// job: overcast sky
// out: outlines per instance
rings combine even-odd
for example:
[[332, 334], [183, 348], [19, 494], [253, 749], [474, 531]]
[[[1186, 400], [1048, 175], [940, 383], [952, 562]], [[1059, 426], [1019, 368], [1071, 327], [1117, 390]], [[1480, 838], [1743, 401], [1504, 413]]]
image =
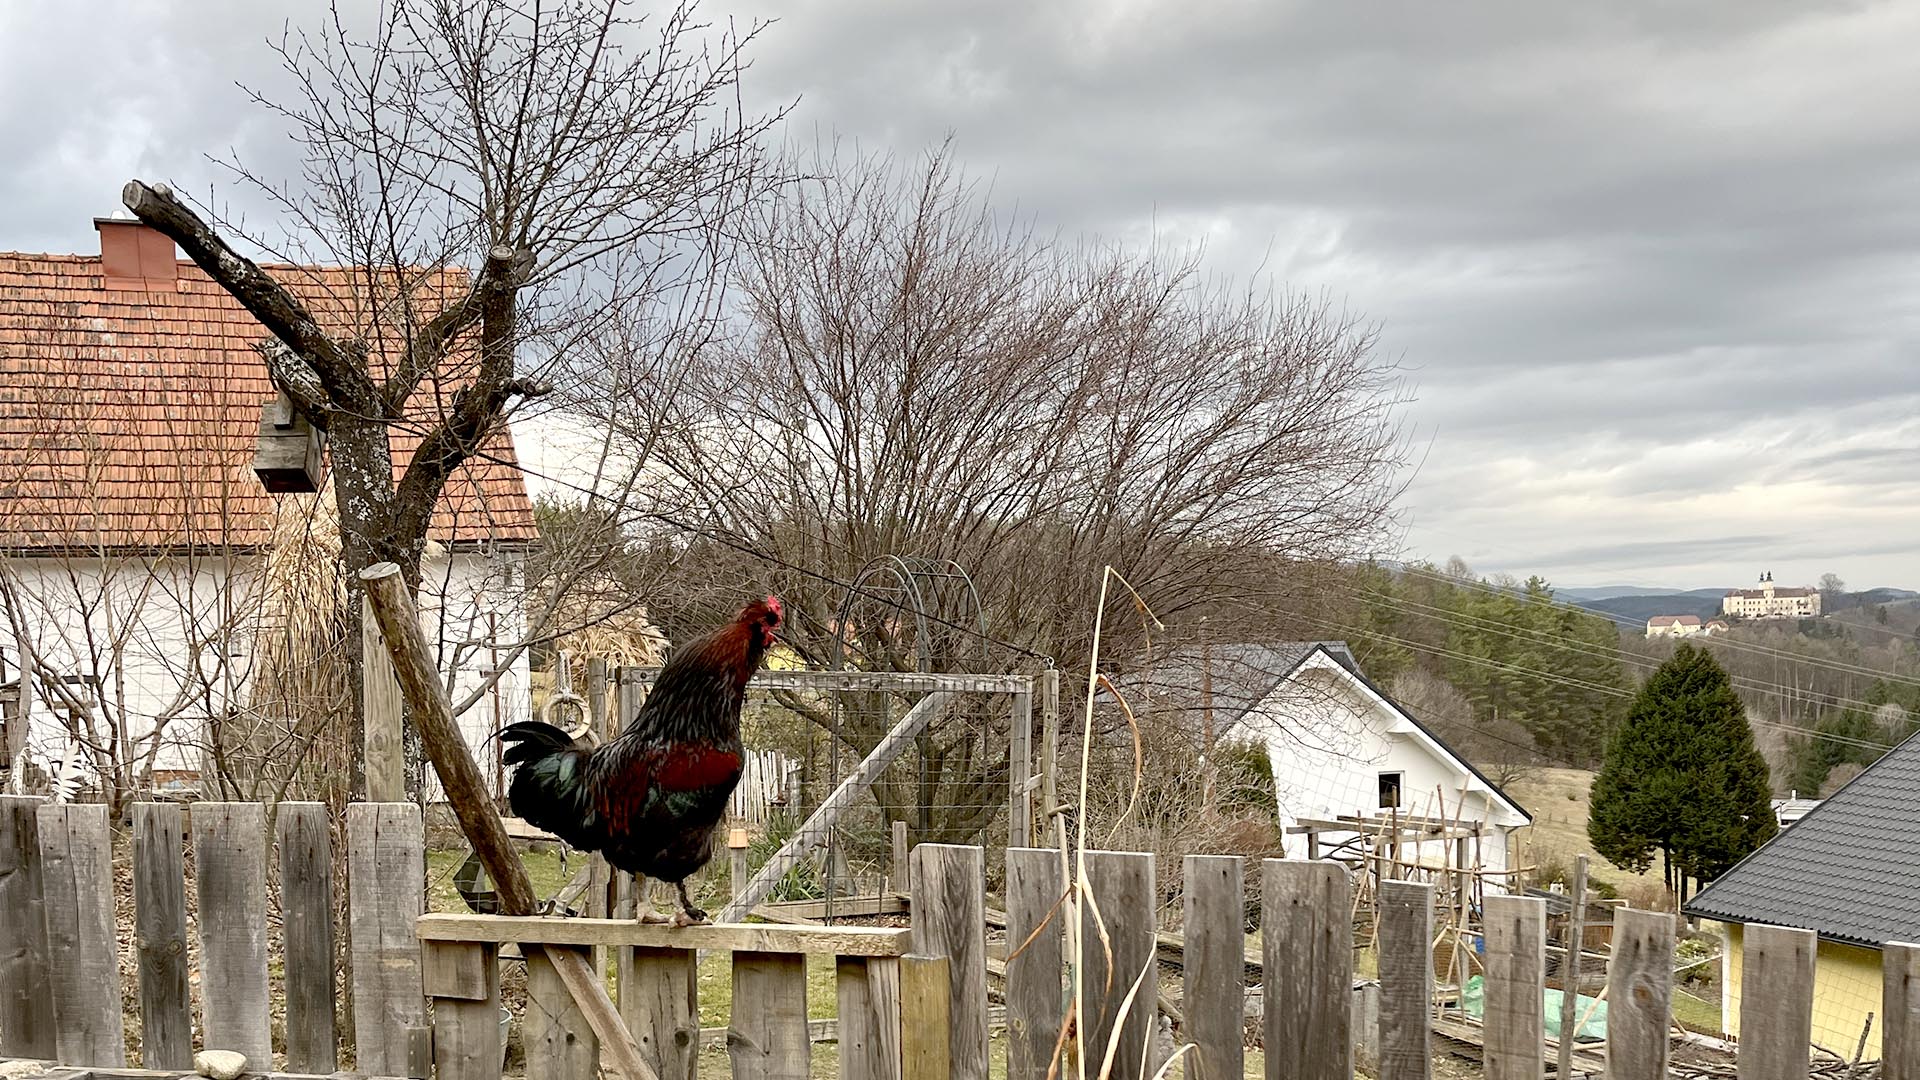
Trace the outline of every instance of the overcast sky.
[[[1382, 347], [1411, 371], [1418, 397], [1405, 411], [1424, 459], [1405, 501], [1408, 557], [1461, 556], [1481, 572], [1543, 573], [1558, 584], [1732, 585], [1771, 569], [1782, 583], [1809, 583], [1830, 569], [1854, 585], [1920, 586], [1920, 116], [1920, 4], [1608, 2], [1604, 4], [1267, 2], [747, 0], [707, 4], [710, 15], [779, 16], [759, 42], [746, 89], [763, 103], [799, 98], [792, 135], [836, 134], [910, 154], [953, 134], [960, 160], [1007, 206], [1052, 227], [1125, 239], [1205, 238], [1213, 270], [1242, 277], [1262, 266], [1286, 287], [1328, 291], [1382, 324]], [[285, 156], [280, 130], [232, 85], [271, 77], [264, 37], [313, 9], [288, 3], [11, 1], [0, 7], [0, 250], [95, 251], [91, 217], [115, 210], [119, 185], [133, 175], [231, 191], [202, 155], [234, 149], [252, 161]]]

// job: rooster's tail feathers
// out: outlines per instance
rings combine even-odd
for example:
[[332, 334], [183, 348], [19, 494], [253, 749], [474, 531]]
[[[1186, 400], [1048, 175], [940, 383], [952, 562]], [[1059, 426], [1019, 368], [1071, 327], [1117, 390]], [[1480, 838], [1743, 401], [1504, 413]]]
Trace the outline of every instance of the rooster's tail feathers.
[[585, 776], [590, 752], [557, 727], [539, 721], [525, 721], [503, 728], [499, 738], [510, 747], [502, 757], [502, 763], [515, 768], [508, 792], [508, 801], [516, 816], [565, 840], [575, 848], [596, 851], [600, 845], [599, 825]]

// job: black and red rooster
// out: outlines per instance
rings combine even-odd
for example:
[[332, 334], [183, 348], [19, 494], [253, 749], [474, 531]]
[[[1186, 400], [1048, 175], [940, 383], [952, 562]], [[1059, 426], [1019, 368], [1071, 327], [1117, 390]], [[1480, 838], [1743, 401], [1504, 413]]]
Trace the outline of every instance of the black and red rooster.
[[515, 769], [507, 797], [515, 814], [582, 850], [601, 852], [611, 866], [638, 876], [641, 921], [663, 921], [646, 903], [645, 877], [674, 882], [682, 908], [671, 920], [680, 927], [707, 920], [688, 896], [684, 880], [710, 860], [715, 833], [742, 772], [741, 712], [746, 686], [774, 643], [783, 618], [782, 603], [772, 595], [747, 605], [734, 621], [673, 651], [641, 708], [620, 733], [605, 745], [594, 749], [552, 725], [532, 720], [509, 725], [499, 735], [510, 747], [502, 760]]

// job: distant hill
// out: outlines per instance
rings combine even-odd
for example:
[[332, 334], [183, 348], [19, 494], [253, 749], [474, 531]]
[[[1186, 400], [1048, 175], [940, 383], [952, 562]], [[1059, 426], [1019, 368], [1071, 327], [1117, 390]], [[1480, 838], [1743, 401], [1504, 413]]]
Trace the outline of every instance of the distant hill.
[[1722, 608], [1721, 600], [1725, 590], [1696, 590], [1692, 592], [1648, 595], [1628, 595], [1590, 601], [1581, 601], [1579, 606], [1609, 614], [1620, 622], [1636, 622], [1643, 625], [1647, 620], [1660, 615], [1694, 615], [1704, 619], [1719, 616]]
[[1554, 587], [1555, 597], [1564, 600], [1579, 603], [1598, 600], [1609, 600], [1623, 597], [1653, 595], [1668, 595], [1682, 592], [1682, 590], [1660, 587], [1620, 586], [1607, 586], [1603, 587], [1571, 588]]

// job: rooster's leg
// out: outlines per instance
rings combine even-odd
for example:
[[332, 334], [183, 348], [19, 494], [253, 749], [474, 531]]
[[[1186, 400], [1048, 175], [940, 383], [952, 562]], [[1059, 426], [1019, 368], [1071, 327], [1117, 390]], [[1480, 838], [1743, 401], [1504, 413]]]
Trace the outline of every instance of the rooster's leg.
[[657, 924], [669, 922], [668, 918], [654, 911], [651, 906], [649, 880], [644, 874], [633, 874], [636, 918], [640, 924]]
[[682, 927], [709, 922], [707, 913], [695, 906], [688, 895], [684, 880], [675, 883], [682, 910], [673, 916], [673, 922], [676, 927]]

